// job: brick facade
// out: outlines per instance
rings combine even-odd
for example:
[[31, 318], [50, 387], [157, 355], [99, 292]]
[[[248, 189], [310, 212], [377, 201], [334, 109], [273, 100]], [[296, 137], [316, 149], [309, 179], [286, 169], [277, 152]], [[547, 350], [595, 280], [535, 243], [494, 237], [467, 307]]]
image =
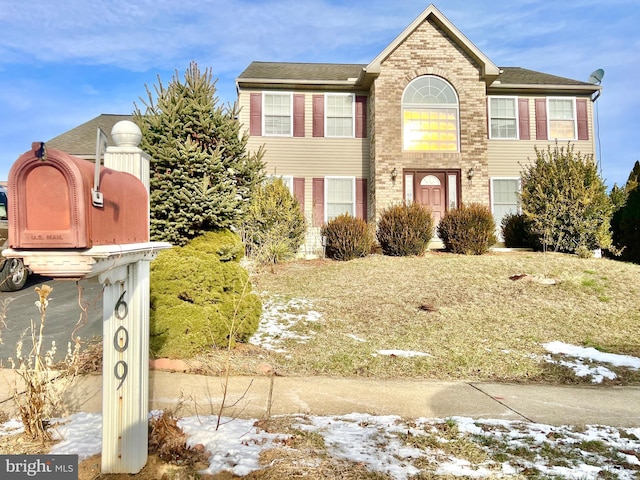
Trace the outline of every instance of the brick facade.
[[[489, 206], [487, 154], [486, 85], [480, 77], [480, 66], [468, 55], [434, 23], [427, 21], [422, 24], [381, 63], [381, 72], [371, 90], [371, 128], [375, 133], [371, 138], [371, 160], [372, 186], [375, 192], [375, 198], [372, 202], [372, 217], [377, 217], [383, 208], [403, 200], [403, 169], [459, 169], [461, 173], [461, 201], [465, 203], [478, 202]], [[406, 87], [412, 80], [423, 75], [433, 75], [441, 77], [451, 84], [458, 96], [459, 108], [460, 147], [459, 152], [403, 152], [401, 98]], [[467, 179], [467, 170], [474, 168], [474, 176], [471, 182]], [[399, 173], [394, 182], [391, 177], [391, 172], [395, 167]]]

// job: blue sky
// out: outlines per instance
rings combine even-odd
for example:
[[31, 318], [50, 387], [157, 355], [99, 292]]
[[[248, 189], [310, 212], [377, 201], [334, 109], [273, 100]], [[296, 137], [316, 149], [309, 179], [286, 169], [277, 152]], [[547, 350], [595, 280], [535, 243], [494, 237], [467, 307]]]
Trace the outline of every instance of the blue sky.
[[[160, 77], [165, 86], [177, 72], [181, 76], [193, 59], [202, 69], [210, 67], [217, 81], [218, 95], [222, 103], [235, 101], [235, 79], [253, 60], [272, 61], [368, 63], [429, 5], [429, 0], [180, 0], [28, 0], [0, 0], [0, 180], [5, 180], [12, 163], [35, 141], [46, 141], [102, 113], [131, 114], [134, 102], [145, 96], [145, 85], [154, 86]], [[604, 69], [603, 92], [597, 103], [602, 173], [608, 186], [625, 183], [634, 162], [640, 158], [640, 94], [636, 84], [640, 77], [640, 10], [636, 0], [543, 0], [441, 0], [433, 3], [498, 66], [518, 66], [584, 81], [598, 68]]]

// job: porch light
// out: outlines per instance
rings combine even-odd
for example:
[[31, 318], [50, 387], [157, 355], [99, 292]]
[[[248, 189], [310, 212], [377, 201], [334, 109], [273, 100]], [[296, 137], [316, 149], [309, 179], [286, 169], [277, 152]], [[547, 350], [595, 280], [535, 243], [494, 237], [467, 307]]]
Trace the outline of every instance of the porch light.
[[471, 169], [470, 167], [468, 171], [467, 172], [467, 177], [470, 182], [474, 176], [475, 172], [473, 166]]
[[394, 167], [391, 172], [391, 177], [392, 181], [395, 181], [398, 175], [398, 173], [397, 168]]

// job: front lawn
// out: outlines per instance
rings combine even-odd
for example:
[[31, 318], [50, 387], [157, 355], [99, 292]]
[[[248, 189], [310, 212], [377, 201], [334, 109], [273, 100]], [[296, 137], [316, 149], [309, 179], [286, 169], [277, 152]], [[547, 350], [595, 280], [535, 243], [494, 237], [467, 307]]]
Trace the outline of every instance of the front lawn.
[[[577, 377], [570, 368], [546, 360], [563, 360], [557, 355], [552, 356], [542, 345], [552, 342], [595, 348], [604, 352], [640, 357], [640, 266], [606, 259], [581, 259], [574, 255], [526, 252], [492, 253], [481, 256], [467, 256], [429, 251], [424, 257], [391, 257], [376, 255], [346, 262], [324, 260], [292, 262], [254, 273], [252, 279], [255, 291], [261, 294], [265, 305], [262, 322], [282, 323], [280, 332], [270, 327], [270, 338], [261, 340], [260, 333], [252, 341], [260, 347], [246, 348], [234, 354], [237, 374], [248, 361], [268, 363], [281, 375], [374, 376], [378, 378], [409, 377], [451, 380], [518, 381], [544, 381], [556, 383], [591, 382], [591, 377]], [[603, 382], [619, 384], [640, 384], [640, 374], [637, 369], [607, 365], [618, 377]]]

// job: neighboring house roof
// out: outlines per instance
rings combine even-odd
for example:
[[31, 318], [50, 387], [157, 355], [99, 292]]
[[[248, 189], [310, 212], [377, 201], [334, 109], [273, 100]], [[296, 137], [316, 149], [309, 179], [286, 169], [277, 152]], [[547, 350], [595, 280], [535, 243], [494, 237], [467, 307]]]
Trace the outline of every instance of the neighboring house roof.
[[64, 133], [53, 138], [45, 143], [49, 147], [64, 151], [80, 158], [91, 159], [95, 158], [97, 137], [97, 129], [101, 128], [106, 135], [108, 140], [108, 145], [112, 146], [116, 144], [111, 137], [111, 130], [116, 123], [122, 120], [132, 120], [132, 115], [102, 114]]

